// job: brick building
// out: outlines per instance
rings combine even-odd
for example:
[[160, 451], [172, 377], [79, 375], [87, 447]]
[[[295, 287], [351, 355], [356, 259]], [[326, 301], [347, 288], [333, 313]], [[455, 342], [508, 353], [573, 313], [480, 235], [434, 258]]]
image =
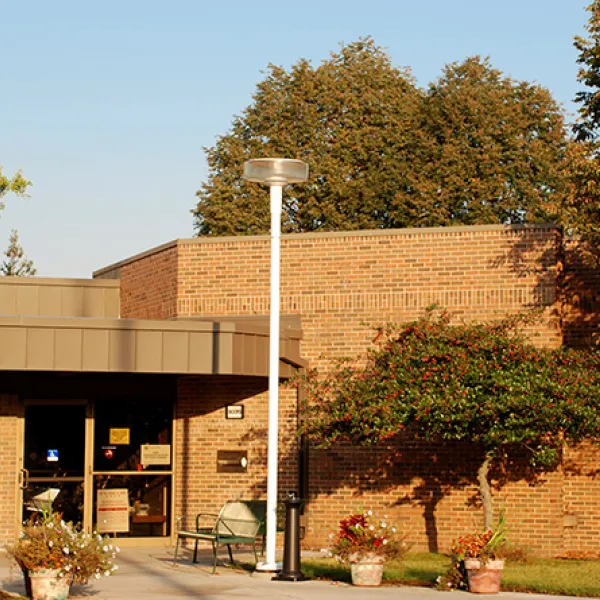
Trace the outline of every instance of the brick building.
[[[0, 383], [0, 457], [4, 482], [0, 496], [0, 539], [13, 535], [25, 503], [31, 504], [33, 484], [47, 485], [57, 474], [47, 462], [34, 479], [31, 446], [35, 436], [45, 439], [40, 423], [54, 414], [81, 421], [84, 459], [66, 469], [57, 487], [89, 526], [97, 525], [98, 489], [128, 489], [131, 512], [128, 531], [119, 535], [136, 542], [170, 543], [177, 515], [217, 509], [226, 499], [264, 497], [266, 491], [267, 349], [269, 298], [269, 240], [268, 236], [176, 240], [97, 271], [92, 281], [52, 280], [0, 281], [0, 304], [5, 321], [0, 323], [0, 335], [4, 337]], [[282, 344], [279, 357], [283, 379], [305, 364], [325, 368], [332, 358], [363, 353], [372, 338], [372, 325], [416, 319], [430, 304], [438, 303], [464, 319], [484, 320], [536, 306], [543, 308], [543, 319], [530, 333], [535, 344], [588, 344], [595, 325], [597, 276], [580, 261], [576, 247], [564, 245], [559, 231], [551, 225], [516, 227], [488, 226], [283, 235], [281, 277]], [[421, 446], [410, 442], [394, 448], [357, 449], [339, 446], [327, 451], [301, 449], [295, 434], [298, 417], [297, 391], [283, 387], [280, 402], [280, 490], [299, 489], [309, 500], [304, 519], [307, 546], [324, 547], [339, 518], [360, 505], [374, 508], [400, 523], [418, 549], [446, 550], [452, 538], [481, 524], [480, 511], [471, 505], [476, 491], [471, 450], [463, 445]], [[599, 453], [590, 447], [567, 451], [561, 467], [533, 482], [524, 478], [518, 464], [494, 494], [504, 502], [513, 527], [512, 537], [548, 555], [596, 550], [600, 518], [600, 485], [594, 472]], [[222, 472], [225, 461], [247, 456], [247, 469]], [[226, 419], [228, 405], [243, 406], [243, 419]], [[91, 291], [101, 290], [106, 304], [82, 300]], [[134, 503], [149, 506], [150, 515], [136, 510]], [[81, 300], [68, 300], [71, 287]], [[63, 452], [74, 452], [75, 442]]]

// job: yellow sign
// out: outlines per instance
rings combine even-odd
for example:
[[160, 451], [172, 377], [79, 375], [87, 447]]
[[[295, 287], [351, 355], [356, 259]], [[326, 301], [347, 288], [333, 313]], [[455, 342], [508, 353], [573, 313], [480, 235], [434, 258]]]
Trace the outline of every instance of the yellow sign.
[[129, 500], [127, 488], [115, 488], [113, 489], [101, 489], [97, 490], [97, 504], [96, 527], [97, 533], [122, 532], [129, 532]]
[[130, 444], [130, 428], [110, 428], [109, 433], [109, 444], [114, 445], [126, 445]]

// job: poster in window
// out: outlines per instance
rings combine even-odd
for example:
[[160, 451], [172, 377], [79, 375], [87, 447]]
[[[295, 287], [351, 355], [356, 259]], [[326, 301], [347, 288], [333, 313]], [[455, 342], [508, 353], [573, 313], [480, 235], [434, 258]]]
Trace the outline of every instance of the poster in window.
[[171, 448], [170, 444], [146, 444], [141, 446], [141, 464], [145, 466], [156, 465], [170, 465], [171, 459]]
[[116, 533], [129, 531], [129, 497], [127, 488], [116, 488], [112, 489], [101, 489], [97, 490], [97, 504], [96, 527], [97, 533]]

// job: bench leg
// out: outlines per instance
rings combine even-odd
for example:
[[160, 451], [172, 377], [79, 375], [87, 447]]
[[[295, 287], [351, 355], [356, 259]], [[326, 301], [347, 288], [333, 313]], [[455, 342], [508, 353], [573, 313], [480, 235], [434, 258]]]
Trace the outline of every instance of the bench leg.
[[255, 569], [258, 562], [258, 557], [256, 545], [256, 538], [253, 543], [253, 548], [255, 559]]
[[227, 544], [228, 551], [229, 555], [230, 563], [234, 563], [233, 555], [232, 554], [231, 545]]
[[180, 541], [180, 536], [178, 535], [177, 537], [176, 546], [174, 554], [173, 565], [175, 566], [177, 561], [178, 551], [178, 549]]
[[197, 558], [198, 544], [199, 540], [197, 538], [195, 541], [193, 556], [193, 563], [197, 563]]
[[215, 540], [211, 540], [212, 545], [213, 549], [213, 567], [212, 574], [216, 573], [217, 553], [217, 547], [218, 547]]

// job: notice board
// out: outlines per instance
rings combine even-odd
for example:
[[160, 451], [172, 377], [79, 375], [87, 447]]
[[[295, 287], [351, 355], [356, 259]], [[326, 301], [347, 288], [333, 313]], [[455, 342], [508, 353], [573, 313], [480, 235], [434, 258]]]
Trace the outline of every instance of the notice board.
[[130, 527], [129, 514], [129, 497], [127, 488], [116, 488], [112, 489], [101, 489], [97, 490], [97, 501], [96, 530], [100, 533], [109, 533], [128, 532]]

